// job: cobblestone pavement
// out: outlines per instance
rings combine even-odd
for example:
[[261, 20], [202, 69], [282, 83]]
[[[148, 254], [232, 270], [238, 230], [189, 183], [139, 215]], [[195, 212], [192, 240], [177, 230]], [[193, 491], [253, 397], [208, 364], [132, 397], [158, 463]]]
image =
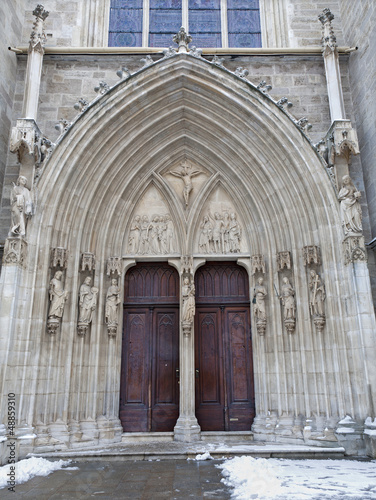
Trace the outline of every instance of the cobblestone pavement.
[[69, 466], [76, 466], [79, 470], [59, 470], [46, 477], [35, 477], [26, 483], [16, 486], [16, 493], [9, 492], [5, 489], [0, 490], [0, 498], [44, 500], [65, 500], [97, 498], [114, 500], [118, 499], [151, 500], [157, 499], [172, 500], [193, 499], [218, 500], [231, 499], [230, 490], [221, 483], [221, 471], [214, 466], [221, 460], [200, 461], [180, 460], [141, 461], [106, 461], [98, 460], [72, 462]]

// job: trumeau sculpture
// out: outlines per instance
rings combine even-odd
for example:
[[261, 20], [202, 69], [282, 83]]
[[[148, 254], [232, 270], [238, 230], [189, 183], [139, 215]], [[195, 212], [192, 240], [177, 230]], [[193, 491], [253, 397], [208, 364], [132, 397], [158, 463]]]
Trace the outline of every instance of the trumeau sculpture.
[[120, 290], [117, 279], [111, 279], [111, 286], [108, 288], [106, 296], [105, 313], [108, 335], [111, 336], [115, 336], [117, 332], [118, 324], [118, 316], [120, 300]]
[[136, 215], [133, 220], [129, 233], [128, 244], [128, 250], [130, 254], [153, 255], [170, 254], [174, 252], [174, 227], [170, 215], [153, 215], [150, 221], [148, 215]]
[[267, 295], [267, 290], [263, 283], [263, 278], [261, 277], [257, 280], [257, 284], [254, 289], [254, 296], [253, 300], [254, 306], [254, 312], [256, 320], [256, 325], [257, 331], [259, 335], [265, 335], [266, 327], [266, 312], [265, 299]]
[[296, 310], [295, 291], [291, 285], [288, 277], [284, 277], [282, 281], [281, 293], [280, 298], [282, 303], [283, 309], [283, 314], [285, 326], [288, 333], [293, 333], [295, 329]]
[[32, 216], [32, 201], [30, 191], [26, 186], [28, 180], [23, 176], [19, 176], [11, 191], [11, 227], [9, 232], [9, 236], [25, 236], [26, 230], [27, 217]]
[[340, 203], [342, 223], [344, 229], [345, 235], [357, 235], [362, 234], [362, 213], [359, 201], [361, 194], [356, 188], [349, 175], [345, 175], [342, 179], [342, 187], [338, 196]]
[[198, 240], [199, 251], [205, 254], [216, 254], [239, 253], [242, 234], [242, 229], [234, 212], [225, 211], [222, 216], [219, 212], [214, 212], [214, 216], [210, 214], [204, 216], [200, 228], [199, 242]]
[[79, 295], [79, 307], [78, 330], [78, 335], [85, 335], [92, 320], [92, 314], [96, 307], [97, 303], [98, 288], [94, 287], [91, 287], [91, 277], [86, 277], [83, 284], [81, 285]]
[[50, 308], [48, 314], [47, 329], [49, 334], [55, 334], [59, 325], [61, 319], [63, 315], [64, 307], [68, 296], [68, 292], [64, 290], [62, 279], [63, 274], [62, 271], [57, 271], [54, 276], [50, 282], [49, 288]]
[[182, 326], [184, 335], [189, 335], [191, 331], [195, 313], [195, 287], [190, 278], [186, 276], [183, 280], [182, 291], [182, 302], [183, 300], [182, 309]]
[[317, 330], [318, 332], [322, 332], [325, 324], [325, 310], [324, 303], [326, 296], [324, 283], [319, 275], [313, 269], [310, 272], [309, 291], [310, 289], [310, 312]]
[[189, 196], [193, 188], [192, 177], [199, 175], [202, 171], [198, 169], [194, 169], [189, 162], [185, 161], [182, 164], [179, 170], [168, 171], [170, 174], [175, 176], [181, 178], [184, 184], [183, 195], [184, 201], [187, 208], [189, 201]]

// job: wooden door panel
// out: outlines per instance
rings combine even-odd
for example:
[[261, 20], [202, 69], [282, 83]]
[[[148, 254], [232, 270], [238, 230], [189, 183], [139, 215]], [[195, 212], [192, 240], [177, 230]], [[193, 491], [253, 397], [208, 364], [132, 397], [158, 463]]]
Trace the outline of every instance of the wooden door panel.
[[156, 310], [154, 314], [154, 326], [153, 331], [155, 332], [154, 345], [153, 376], [154, 390], [152, 391], [151, 426], [151, 431], [172, 431], [179, 414], [179, 391], [177, 371], [178, 369], [179, 331], [178, 318], [179, 312], [177, 307], [175, 311], [170, 310], [166, 311]]
[[196, 348], [196, 415], [198, 419], [202, 430], [206, 431], [215, 430], [224, 430], [223, 393], [223, 387], [221, 381], [223, 377], [223, 365], [220, 326], [220, 311], [211, 308], [197, 311], [196, 316], [196, 330], [201, 334], [197, 337]]

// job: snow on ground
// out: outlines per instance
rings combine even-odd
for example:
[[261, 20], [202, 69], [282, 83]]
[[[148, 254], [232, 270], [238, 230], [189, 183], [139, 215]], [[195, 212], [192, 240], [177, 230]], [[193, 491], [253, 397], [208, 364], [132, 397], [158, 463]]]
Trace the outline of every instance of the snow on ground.
[[243, 456], [230, 459], [215, 467], [222, 469], [223, 480], [224, 484], [233, 488], [233, 498], [239, 500], [267, 499], [282, 500], [376, 500], [376, 461], [363, 462], [352, 460], [302, 460], [254, 458], [249, 456]]
[[[15, 480], [16, 484], [20, 484], [26, 482], [35, 476], [47, 476], [52, 472], [63, 468], [71, 463], [71, 460], [64, 461], [62, 460], [51, 462], [43, 458], [31, 457], [31, 458], [23, 460], [11, 465], [7, 465], [0, 467], [0, 489], [10, 486], [7, 482], [10, 478], [9, 474], [11, 471], [10, 467], [15, 467]], [[78, 467], [70, 467], [64, 470], [78, 470]]]

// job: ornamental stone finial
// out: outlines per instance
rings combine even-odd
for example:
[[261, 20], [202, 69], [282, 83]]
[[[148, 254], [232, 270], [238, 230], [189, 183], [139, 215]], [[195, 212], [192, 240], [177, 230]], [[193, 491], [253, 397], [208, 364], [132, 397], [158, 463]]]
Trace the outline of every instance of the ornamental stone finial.
[[323, 26], [323, 34], [322, 41], [324, 52], [327, 50], [334, 51], [337, 47], [336, 43], [336, 39], [333, 28], [331, 23], [335, 16], [331, 13], [330, 9], [326, 8], [318, 17]]
[[181, 27], [178, 33], [174, 35], [173, 39], [173, 43], [174, 42], [178, 44], [178, 52], [188, 52], [188, 44], [192, 41], [192, 37], [186, 33], [185, 28]]
[[44, 30], [44, 20], [48, 17], [49, 13], [48, 11], [44, 10], [44, 6], [39, 3], [35, 9], [34, 8], [33, 14], [36, 18], [33, 25], [33, 29], [31, 33], [29, 50], [40, 50], [43, 54], [43, 47], [46, 40], [46, 36]]

